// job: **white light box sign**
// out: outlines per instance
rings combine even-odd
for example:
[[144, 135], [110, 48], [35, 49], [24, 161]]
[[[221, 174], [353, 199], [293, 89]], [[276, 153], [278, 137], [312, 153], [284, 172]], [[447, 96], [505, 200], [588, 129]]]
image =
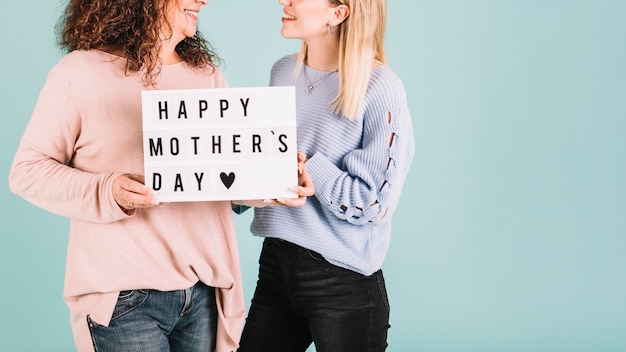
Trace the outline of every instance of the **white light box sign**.
[[297, 196], [290, 190], [298, 183], [297, 168], [297, 151], [295, 105], [295, 87], [260, 87], [252, 88], [186, 89], [180, 90], [147, 90], [142, 93], [143, 140], [145, 183], [155, 191], [160, 202], [167, 202], [225, 200], [292, 198]]

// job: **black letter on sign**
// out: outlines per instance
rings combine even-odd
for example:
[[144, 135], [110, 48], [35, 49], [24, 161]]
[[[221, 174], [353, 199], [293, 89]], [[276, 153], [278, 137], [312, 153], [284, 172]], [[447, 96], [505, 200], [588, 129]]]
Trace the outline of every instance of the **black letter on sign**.
[[178, 116], [178, 119], [182, 118], [180, 117], [183, 116], [186, 120], [187, 118], [187, 117], [185, 101], [181, 101], [180, 104]]
[[201, 191], [201, 184], [204, 173], [199, 173], [201, 174], [195, 173], [194, 173], [197, 181], [198, 187], [198, 191]]
[[170, 151], [172, 155], [178, 155], [179, 153], [179, 143], [178, 139], [174, 137], [170, 141]]
[[162, 141], [161, 137], [157, 137], [157, 141], [155, 146], [154, 139], [150, 138], [149, 141], [150, 152], [150, 156], [161, 155], [162, 157], [163, 153], [162, 146]]
[[244, 113], [244, 117], [247, 117], [247, 108], [250, 98], [246, 98], [245, 103], [243, 98], [239, 100], [241, 101]]
[[198, 153], [198, 148], [197, 143], [200, 137], [196, 136], [191, 137], [192, 141], [193, 139], [194, 147], [194, 155], [197, 155]]
[[176, 174], [175, 186], [174, 191], [176, 192], [180, 190], [180, 191], [184, 191], [182, 182], [181, 175], [180, 174]]
[[157, 173], [154, 173], [153, 176], [153, 182], [152, 189], [156, 191], [159, 191], [161, 188], [161, 174]]
[[229, 108], [229, 104], [227, 100], [221, 99], [220, 102], [220, 115], [222, 119], [224, 116], [224, 111], [228, 109]]
[[203, 112], [207, 110], [208, 109], [208, 105], [206, 100], [200, 100], [199, 103], [199, 110], [200, 114], [199, 118], [203, 118]]
[[258, 150], [258, 152], [261, 153], [261, 136], [256, 134], [255, 133], [252, 137], [253, 141], [252, 140], [253, 146], [253, 153], [257, 152], [257, 148]]
[[283, 153], [287, 151], [288, 150], [288, 146], [287, 145], [284, 141], [287, 137], [286, 135], [282, 134], [279, 137], [279, 142], [285, 147], [283, 148], [279, 148], [279, 151]]
[[[212, 147], [213, 145], [212, 152], [214, 154], [221, 154], [221, 136], [218, 136], [213, 135], [212, 138]], [[217, 137], [217, 140], [216, 138]]]
[[168, 119], [167, 101], [165, 101], [163, 107], [162, 104], [163, 102], [159, 101], [159, 119], [163, 119], [163, 112], [165, 115], [164, 119]]
[[240, 146], [238, 145], [240, 144], [238, 140], [241, 136], [242, 135], [233, 135], [233, 153], [239, 153], [242, 151], [236, 147]]

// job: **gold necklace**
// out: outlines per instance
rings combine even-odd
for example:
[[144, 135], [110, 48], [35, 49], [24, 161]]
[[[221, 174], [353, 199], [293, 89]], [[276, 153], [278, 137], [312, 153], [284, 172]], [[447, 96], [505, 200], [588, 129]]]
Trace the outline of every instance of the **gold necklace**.
[[308, 76], [306, 65], [304, 65], [303, 68], [304, 77], [307, 84], [307, 90], [306, 94], [308, 95], [311, 94], [316, 85], [317, 84], [322, 82], [332, 75], [335, 71], [331, 72], [329, 72], [320, 78], [313, 82], [312, 83]]

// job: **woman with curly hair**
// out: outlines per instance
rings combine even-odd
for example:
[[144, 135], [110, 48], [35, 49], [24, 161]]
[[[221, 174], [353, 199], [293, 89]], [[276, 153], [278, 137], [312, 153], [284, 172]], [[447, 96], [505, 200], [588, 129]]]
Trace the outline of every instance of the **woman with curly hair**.
[[50, 71], [14, 159], [9, 178], [11, 190], [37, 206], [56, 214], [70, 218], [64, 296], [70, 311], [73, 334], [78, 351], [231, 351], [237, 348], [245, 312], [237, 246], [230, 201], [159, 204], [154, 194], [143, 182], [141, 91], [149, 89], [209, 88], [227, 86], [227, 81], [216, 64], [218, 58], [197, 29], [197, 15], [208, 0], [70, 0], [57, 27], [59, 44], [67, 53]]

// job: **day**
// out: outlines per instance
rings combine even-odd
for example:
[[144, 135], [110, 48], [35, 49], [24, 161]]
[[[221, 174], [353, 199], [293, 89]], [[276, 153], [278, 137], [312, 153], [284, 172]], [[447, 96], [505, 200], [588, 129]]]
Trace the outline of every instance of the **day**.
[[[181, 175], [181, 173], [176, 173], [172, 175], [165, 175], [170, 177], [166, 179], [165, 186], [168, 187], [167, 191], [171, 190], [174, 192], [184, 192], [186, 186], [191, 187], [193, 191], [201, 192], [203, 183], [204, 172], [193, 172], [193, 175]], [[153, 173], [151, 178], [152, 182], [151, 186], [153, 190], [158, 191], [162, 190], [163, 184], [163, 175], [160, 173]], [[185, 185], [183, 179], [188, 180], [193, 180], [190, 185]]]

